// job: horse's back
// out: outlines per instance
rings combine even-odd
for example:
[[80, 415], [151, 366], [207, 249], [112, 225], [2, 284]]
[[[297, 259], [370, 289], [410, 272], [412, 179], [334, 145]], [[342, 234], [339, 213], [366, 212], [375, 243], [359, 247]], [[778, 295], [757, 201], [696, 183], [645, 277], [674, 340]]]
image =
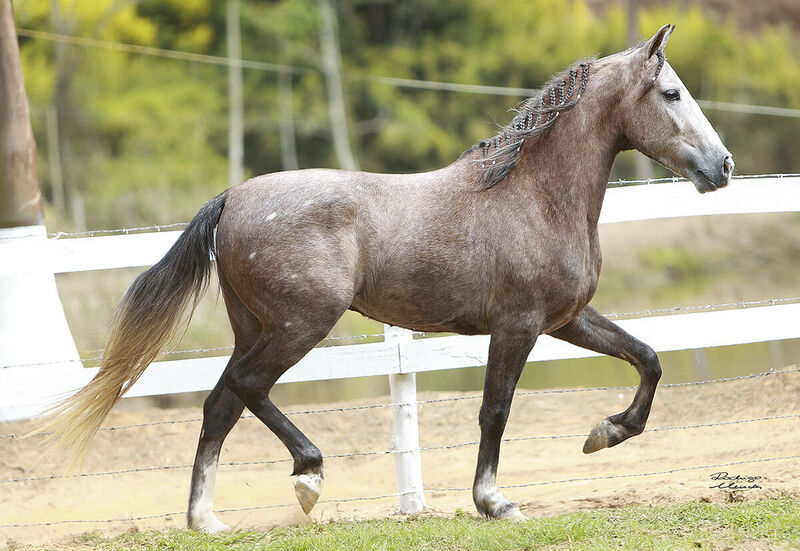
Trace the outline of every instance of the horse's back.
[[[460, 197], [452, 189], [442, 192], [440, 172], [405, 175], [397, 175], [318, 169], [277, 173], [258, 177], [231, 189], [217, 231], [218, 260], [226, 279], [239, 295], [253, 295], [252, 300], [262, 301], [267, 294], [271, 303], [282, 301], [288, 304], [307, 301], [310, 295], [322, 296], [324, 300], [343, 301], [370, 316], [403, 325], [435, 326], [452, 321], [451, 314], [428, 312], [435, 304], [461, 309], [469, 296], [485, 291], [472, 286], [486, 284], [476, 278], [470, 285], [453, 287], [446, 282], [455, 272], [465, 275], [479, 267], [468, 258], [470, 234], [461, 227], [463, 213], [452, 203]], [[464, 326], [466, 333], [479, 330]], [[464, 316], [473, 319], [474, 311]]]

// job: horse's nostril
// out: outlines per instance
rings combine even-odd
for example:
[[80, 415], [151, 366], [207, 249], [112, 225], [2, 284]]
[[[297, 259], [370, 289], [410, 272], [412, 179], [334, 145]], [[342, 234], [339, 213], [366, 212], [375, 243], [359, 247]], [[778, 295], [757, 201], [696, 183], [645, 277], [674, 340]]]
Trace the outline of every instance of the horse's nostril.
[[725, 177], [729, 177], [732, 173], [734, 168], [734, 163], [730, 155], [725, 157], [723, 164], [723, 173]]

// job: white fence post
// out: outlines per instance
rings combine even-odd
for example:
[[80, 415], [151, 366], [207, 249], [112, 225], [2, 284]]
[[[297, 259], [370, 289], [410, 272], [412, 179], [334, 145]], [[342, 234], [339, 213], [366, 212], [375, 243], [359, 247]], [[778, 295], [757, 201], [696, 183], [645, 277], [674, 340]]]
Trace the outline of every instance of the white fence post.
[[[391, 402], [399, 405], [393, 407], [393, 433], [391, 447], [394, 454], [397, 484], [399, 496], [399, 510], [401, 514], [411, 514], [421, 512], [425, 507], [424, 490], [422, 477], [416, 390], [416, 373], [411, 373], [389, 374]], [[413, 333], [406, 329], [384, 325], [385, 342], [400, 344], [413, 340]]]
[[[0, 366], [24, 365], [15, 371], [24, 370], [29, 376], [29, 383], [11, 387], [7, 382], [0, 382], [0, 421], [9, 421], [29, 418], [42, 412], [55, 400], [48, 391], [49, 377], [79, 373], [83, 371], [78, 352], [70, 331], [52, 272], [35, 271], [31, 273], [0, 273]], [[0, 266], [6, 266], [7, 259], [5, 253], [12, 248], [35, 250], [48, 241], [45, 226], [39, 225], [0, 229]], [[10, 375], [16, 369], [0, 369], [6, 375]], [[28, 367], [24, 364], [42, 364]]]

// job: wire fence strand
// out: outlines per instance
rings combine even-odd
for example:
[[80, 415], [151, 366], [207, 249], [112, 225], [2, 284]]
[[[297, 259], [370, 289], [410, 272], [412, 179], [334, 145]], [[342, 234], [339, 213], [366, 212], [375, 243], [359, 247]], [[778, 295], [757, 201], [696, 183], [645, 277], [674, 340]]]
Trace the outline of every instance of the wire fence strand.
[[[79, 362], [85, 367], [94, 367], [86, 364], [102, 361], [102, 356], [93, 356], [87, 358], [55, 360], [31, 363], [1, 365], [0, 369], [43, 366], [50, 365], [71, 364]], [[334, 343], [340, 343], [344, 341], [362, 341], [370, 339], [384, 338], [384, 333], [375, 333], [373, 334], [365, 334], [345, 336], [333, 336], [327, 337], [318, 343], [317, 347], [327, 347], [334, 346]], [[161, 358], [168, 356], [180, 355], [194, 353], [204, 353], [234, 349], [234, 345], [226, 345], [226, 346], [165, 351], [158, 357]]]
[[[674, 307], [624, 312], [613, 312], [602, 315], [609, 319], [618, 319], [634, 317], [649, 317], [690, 312], [709, 312], [733, 309], [744, 309], [765, 306], [773, 306], [800, 302], [800, 296], [777, 298], [754, 301], [741, 301], [691, 306], [678, 306]], [[93, 367], [89, 364], [102, 361], [102, 356], [94, 356], [90, 358], [54, 360], [41, 362], [1, 365], [0, 369], [13, 368], [80, 363], [85, 367]], [[385, 335], [380, 333], [346, 336], [335, 336], [327, 337], [318, 343], [318, 347], [325, 347], [348, 341], [364, 341], [370, 339], [383, 339]], [[227, 350], [233, 350], [233, 345], [227, 346], [164, 351], [160, 357], [197, 353], [204, 353]], [[413, 331], [414, 336], [420, 338], [438, 337], [442, 334]]]
[[[498, 488], [503, 489], [523, 488], [547, 485], [615, 479], [631, 478], [662, 475], [688, 471], [735, 466], [739, 465], [760, 463], [800, 458], [800, 454], [796, 455], [791, 455], [757, 459], [743, 460], [724, 463], [693, 466], [637, 473], [606, 475], [586, 477], [578, 477], [566, 479], [498, 486]], [[423, 491], [434, 493], [451, 492], [472, 491], [472, 487], [462, 487], [460, 488], [427, 488]]]
[[[382, 403], [330, 408], [324, 408], [284, 412], [288, 416], [346, 412], [434, 404], [457, 401], [483, 399], [483, 394], [470, 395], [420, 400], [412, 402]], [[756, 379], [768, 376], [800, 372], [800, 367], [780, 370], [771, 369], [767, 371], [746, 375], [687, 382], [661, 384], [658, 388], [665, 389]], [[514, 397], [520, 397], [551, 394], [565, 394], [598, 391], [608, 391], [631, 390], [638, 388], [635, 384], [627, 386], [614, 386], [560, 389], [544, 389], [528, 391], [518, 391], [514, 393]], [[158, 426], [202, 422], [202, 417], [195, 418], [149, 422], [107, 427], [100, 427], [100, 432], [134, 429]], [[0, 439], [19, 439], [23, 437], [23, 433], [0, 434]], [[249, 413], [241, 415], [240, 420], [257, 419], [254, 415]], [[50, 433], [40, 433], [33, 436], [45, 436]]]
[[[500, 489], [511, 489], [570, 483], [664, 475], [695, 470], [712, 469], [748, 464], [753, 464], [794, 459], [799, 459], [800, 455], [783, 456], [755, 459], [742, 460], [731, 462], [685, 467], [646, 472], [573, 478], [499, 486]], [[39, 527], [75, 523], [101, 523], [130, 522], [187, 515], [187, 511], [179, 511], [152, 515], [129, 517], [122, 517], [107, 519], [70, 519], [38, 523], [25, 523], [3, 524], [0, 528], [18, 528]], [[372, 501], [386, 499], [394, 499], [416, 492], [400, 492], [382, 495], [320, 500], [318, 504], [346, 503], [364, 501]], [[217, 509], [216, 513], [230, 513], [272, 509], [298, 506], [297, 502], [235, 508]], [[451, 488], [426, 488], [422, 491], [429, 494], [473, 491], [471, 487], [455, 487]]]
[[[159, 232], [188, 226], [189, 222], [178, 222], [171, 224], [156, 224], [131, 228], [122, 228], [91, 230], [76, 232], [56, 232], [46, 234], [49, 239], [56, 239], [86, 237], [94, 237], [104, 235], [124, 235], [147, 232]], [[665, 178], [649, 178], [645, 180], [618, 180], [607, 183], [609, 188], [663, 184], [689, 181], [685, 178], [673, 176]], [[795, 178], [800, 177], [800, 173], [773, 173], [771, 174], [737, 174], [732, 177], [733, 180], [754, 180], [766, 178]], [[0, 237], [0, 241], [31, 238], [30, 234], [21, 236]]]
[[[293, 74], [302, 74], [312, 72], [323, 72], [320, 67], [290, 65], [195, 53], [191, 52], [151, 47], [114, 41], [108, 41], [31, 29], [17, 28], [17, 34], [24, 37], [134, 54], [173, 59], [276, 73]], [[537, 88], [526, 88], [470, 84], [357, 73], [349, 73], [348, 76], [362, 80], [399, 88], [421, 89], [461, 93], [521, 97], [530, 97], [537, 92]], [[800, 118], [800, 109], [709, 100], [697, 99], [697, 104], [706, 109], [729, 112], [788, 118]]]
[[[76, 232], [59, 232], [47, 233], [46, 237], [56, 240], [66, 238], [77, 238], [114, 235], [124, 235], [148, 232], [159, 232], [188, 226], [188, 221], [161, 225], [152, 225], [127, 228], [101, 229]], [[607, 182], [607, 188], [613, 188], [683, 182], [689, 182], [684, 178], [675, 176], [660, 178], [621, 180]], [[744, 180], [774, 178], [778, 179], [800, 177], [800, 173], [770, 173], [766, 174], [734, 175], [732, 180]], [[0, 237], [0, 241], [27, 239], [34, 237], [42, 237], [38, 234], [33, 235], [25, 235]]]
[[[0, 484], [37, 482], [59, 480], [90, 478], [104, 476], [121, 475], [192, 468], [193, 464], [181, 464], [133, 468], [110, 471], [95, 472], [64, 475], [48, 475], [7, 479], [0, 479]], [[479, 445], [479, 441], [470, 441], [459, 443], [422, 447], [406, 450], [382, 450], [324, 455], [324, 459], [336, 459], [404, 454], [418, 452], [444, 451]], [[787, 414], [748, 419], [707, 423], [676, 426], [658, 427], [646, 430], [650, 432], [690, 430], [759, 422], [800, 418], [800, 413]], [[508, 443], [541, 440], [549, 440], [583, 438], [587, 435], [583, 433], [544, 435], [535, 435], [503, 438], [502, 442]], [[231, 467], [254, 466], [263, 466], [291, 462], [291, 458], [251, 461], [220, 462], [219, 466]]]
[[714, 311], [739, 308], [740, 309], [771, 305], [772, 306], [791, 303], [800, 302], [800, 296], [793, 297], [778, 298], [755, 301], [740, 301], [705, 305], [689, 306], [681, 306], [666, 308], [652, 309], [624, 312], [612, 312], [603, 315], [607, 318], [612, 319], [626, 318], [635, 316], [640, 317], [648, 317], [658, 315], [703, 311]]

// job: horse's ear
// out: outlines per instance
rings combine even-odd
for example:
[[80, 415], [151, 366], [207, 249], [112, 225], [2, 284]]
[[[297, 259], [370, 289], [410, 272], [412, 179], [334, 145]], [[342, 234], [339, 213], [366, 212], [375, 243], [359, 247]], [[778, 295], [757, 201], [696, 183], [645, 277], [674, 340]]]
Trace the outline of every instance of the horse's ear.
[[651, 39], [642, 46], [642, 50], [646, 55], [645, 59], [649, 59], [655, 55], [659, 51], [663, 51], [675, 27], [676, 26], [667, 24], [662, 27]]

